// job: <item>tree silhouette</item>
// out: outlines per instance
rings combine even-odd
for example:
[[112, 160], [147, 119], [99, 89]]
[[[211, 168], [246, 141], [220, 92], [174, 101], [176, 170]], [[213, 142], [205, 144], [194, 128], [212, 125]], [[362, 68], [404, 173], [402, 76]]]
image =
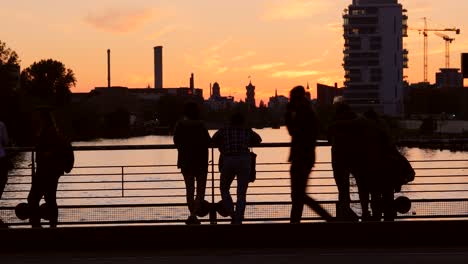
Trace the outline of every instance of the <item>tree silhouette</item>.
[[7, 47], [5, 43], [0, 40], [0, 67], [2, 67], [6, 65], [10, 65], [19, 66], [20, 61], [18, 56], [16, 52]]
[[[20, 63], [17, 53], [6, 46], [6, 43], [0, 41], [0, 101], [0, 106], [5, 107], [11, 100], [12, 96], [14, 96], [15, 90], [17, 86], [18, 82], [19, 63]], [[1, 110], [6, 110], [2, 108]]]
[[36, 102], [36, 103], [54, 106], [62, 106], [68, 103], [70, 99], [70, 88], [76, 84], [76, 79], [72, 70], [66, 68], [62, 62], [51, 59], [43, 60], [34, 63], [29, 67], [22, 71], [21, 76], [21, 84], [24, 90], [30, 95], [40, 102]]
[[4, 122], [7, 126], [11, 139], [17, 141], [20, 136], [20, 131], [22, 130], [20, 127], [20, 121], [22, 117], [20, 113], [21, 112], [18, 92], [19, 82], [20, 61], [16, 52], [9, 48], [4, 42], [0, 41], [0, 120]]

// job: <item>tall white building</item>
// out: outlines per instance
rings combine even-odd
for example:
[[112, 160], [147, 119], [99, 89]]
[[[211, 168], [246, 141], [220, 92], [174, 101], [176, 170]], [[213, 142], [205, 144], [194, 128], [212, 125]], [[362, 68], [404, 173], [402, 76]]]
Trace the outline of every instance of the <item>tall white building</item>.
[[403, 49], [403, 37], [407, 37], [407, 14], [397, 0], [353, 0], [353, 4], [346, 9], [344, 15], [344, 34], [345, 44], [344, 53], [345, 85], [344, 96], [346, 101], [358, 112], [362, 112], [372, 108], [378, 112], [392, 116], [399, 116], [403, 114], [403, 68], [407, 68], [407, 50]]

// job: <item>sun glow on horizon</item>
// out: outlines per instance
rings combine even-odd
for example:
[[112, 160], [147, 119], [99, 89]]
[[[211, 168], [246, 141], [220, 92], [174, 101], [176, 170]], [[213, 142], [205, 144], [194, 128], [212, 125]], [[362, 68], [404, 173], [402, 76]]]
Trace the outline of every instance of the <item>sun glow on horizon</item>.
[[[77, 83], [72, 92], [88, 92], [95, 87], [107, 86], [107, 67], [106, 50], [111, 49], [111, 65], [112, 85], [134, 88], [143, 88], [154, 85], [153, 46], [163, 46], [163, 73], [164, 87], [188, 87], [191, 72], [195, 74], [195, 87], [204, 89], [204, 97], [208, 99], [210, 83], [219, 82], [223, 95], [232, 95], [237, 100], [245, 100], [245, 86], [251, 81], [256, 87], [256, 100], [267, 102], [277, 89], [278, 94], [287, 96], [292, 87], [309, 83], [312, 96], [316, 97], [316, 83], [342, 86], [344, 80], [342, 11], [353, 1], [349, 0], [259, 0], [234, 2], [201, 0], [197, 1], [181, 0], [157, 2], [148, 0], [96, 1], [63, 2], [45, 0], [40, 2], [32, 1], [10, 1], [2, 4], [2, 17], [10, 26], [2, 28], [2, 40], [20, 56], [22, 69], [37, 61], [50, 58], [61, 61], [75, 72]], [[468, 37], [465, 32], [464, 10], [468, 10], [468, 3], [452, 0], [440, 1], [419, 1], [399, 0], [408, 12], [410, 29], [423, 26], [421, 17], [428, 17], [430, 26], [440, 28], [456, 27], [461, 29], [461, 33], [451, 45], [451, 66], [460, 68], [459, 53], [468, 51]], [[419, 82], [423, 78], [422, 38], [417, 31], [409, 30], [409, 37], [404, 39], [405, 48], [409, 50], [409, 68], [404, 71], [409, 82]], [[444, 41], [437, 36], [429, 35], [429, 80], [433, 82], [436, 71], [444, 65]]]

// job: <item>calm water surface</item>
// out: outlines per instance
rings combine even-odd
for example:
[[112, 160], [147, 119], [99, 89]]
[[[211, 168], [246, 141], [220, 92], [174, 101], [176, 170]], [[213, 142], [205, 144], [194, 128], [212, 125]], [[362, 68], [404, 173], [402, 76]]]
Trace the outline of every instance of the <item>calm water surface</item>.
[[[75, 168], [70, 175], [65, 175], [60, 180], [58, 196], [69, 198], [61, 200], [62, 204], [134, 203], [184, 202], [184, 187], [181, 174], [175, 166], [177, 154], [176, 150], [121, 150], [117, 151], [75, 151]], [[416, 180], [411, 184], [404, 187], [404, 191], [413, 191], [405, 194], [411, 198], [468, 198], [468, 161], [468, 152], [454, 152], [443, 150], [425, 150], [417, 148], [405, 148], [401, 150], [417, 170]], [[289, 148], [254, 148], [257, 155], [258, 180], [249, 187], [249, 201], [255, 201], [289, 201], [289, 177], [287, 160]], [[336, 187], [332, 178], [330, 159], [330, 147], [317, 147], [317, 164], [311, 177], [309, 191], [318, 200], [336, 199]], [[107, 139], [84, 142], [74, 142], [74, 146], [144, 145], [167, 144], [173, 144], [172, 136], [146, 136], [127, 139]], [[266, 129], [256, 130], [262, 137], [264, 143], [278, 143], [291, 141], [285, 127], [278, 129]], [[125, 187], [124, 198], [111, 199], [91, 198], [97, 196], [122, 196], [122, 179], [120, 166], [130, 166], [125, 168]], [[163, 165], [163, 167], [139, 168], [130, 168], [142, 165]], [[27, 191], [30, 187], [26, 185], [20, 186], [8, 186], [8, 187]], [[215, 188], [219, 179], [218, 167], [215, 166]], [[26, 197], [27, 193], [12, 194], [17, 198]], [[97, 168], [93, 166], [119, 166], [111, 168]], [[116, 189], [113, 191], [98, 191], [94, 189]], [[27, 155], [24, 165], [30, 164], [30, 160]], [[217, 164], [218, 154], [216, 149], [214, 159]], [[20, 181], [28, 182], [29, 177], [23, 177]], [[446, 192], [446, 190], [460, 190], [464, 192]], [[207, 195], [211, 195], [211, 189], [207, 188]], [[438, 183], [438, 185], [424, 185], [428, 183]], [[84, 197], [80, 199], [71, 199], [70, 197]], [[157, 197], [137, 197], [139, 196], [159, 196]], [[257, 195], [265, 192], [269, 195]], [[265, 163], [279, 163], [274, 165]], [[460, 169], [446, 169], [456, 167]], [[219, 193], [216, 187], [215, 194]], [[210, 188], [212, 183], [207, 183]], [[442, 176], [436, 178], [431, 176]], [[214, 130], [209, 133], [214, 134]]]

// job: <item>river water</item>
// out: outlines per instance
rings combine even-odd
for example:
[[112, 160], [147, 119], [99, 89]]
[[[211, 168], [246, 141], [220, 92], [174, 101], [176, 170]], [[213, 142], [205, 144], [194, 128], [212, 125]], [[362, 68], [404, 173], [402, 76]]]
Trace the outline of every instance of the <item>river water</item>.
[[[145, 150], [75, 151], [75, 167], [71, 174], [63, 176], [60, 180], [58, 197], [61, 205], [72, 204], [133, 203], [151, 203], [184, 202], [184, 187], [179, 170], [175, 167], [177, 152], [173, 150]], [[402, 152], [411, 161], [417, 173], [415, 181], [403, 188], [404, 195], [417, 199], [446, 198], [468, 198], [468, 152], [453, 152], [446, 150], [427, 150], [416, 148], [402, 148]], [[249, 201], [289, 201], [289, 179], [287, 159], [289, 148], [256, 148], [257, 158], [258, 180], [249, 187]], [[330, 147], [317, 147], [317, 164], [312, 173], [308, 191], [317, 200], [333, 200], [337, 197], [330, 164]], [[172, 143], [172, 136], [146, 136], [126, 139], [105, 139], [83, 142], [73, 142], [75, 146], [151, 145]], [[11, 200], [2, 200], [0, 204], [7, 205], [17, 204], [18, 200], [25, 199], [29, 188], [28, 184], [18, 185], [13, 183], [27, 183], [31, 178], [26, 176], [11, 181], [6, 190], [23, 191], [6, 193], [3, 197], [16, 198]], [[286, 128], [277, 129], [268, 128], [256, 130], [261, 136], [264, 143], [279, 143], [290, 142]], [[122, 191], [121, 167], [105, 167], [107, 166], [125, 166], [125, 191]], [[216, 166], [214, 194], [219, 194], [217, 181], [220, 177]], [[23, 165], [30, 164], [29, 155], [26, 155]], [[211, 194], [211, 184], [208, 182], [207, 196]], [[133, 167], [152, 165], [163, 167]], [[215, 150], [215, 164], [219, 155]], [[29, 174], [27, 170], [17, 174]], [[210, 134], [215, 134], [213, 129]]]

